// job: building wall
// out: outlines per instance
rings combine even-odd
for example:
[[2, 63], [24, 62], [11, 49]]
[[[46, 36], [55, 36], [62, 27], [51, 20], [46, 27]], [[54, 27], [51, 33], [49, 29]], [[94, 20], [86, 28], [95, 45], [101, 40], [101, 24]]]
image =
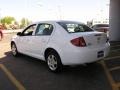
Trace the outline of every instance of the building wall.
[[109, 34], [111, 42], [112, 41], [120, 41], [120, 0], [110, 0], [110, 19], [109, 17], [110, 21], [110, 30]]

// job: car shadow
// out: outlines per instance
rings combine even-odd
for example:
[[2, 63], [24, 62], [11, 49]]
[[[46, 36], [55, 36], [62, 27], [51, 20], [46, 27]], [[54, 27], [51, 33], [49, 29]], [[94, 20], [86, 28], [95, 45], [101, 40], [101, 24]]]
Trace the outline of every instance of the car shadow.
[[[5, 52], [5, 57], [1, 58], [0, 59], [1, 63], [5, 64], [6, 66], [13, 63], [13, 66], [18, 64], [19, 65], [20, 63], [24, 64], [28, 64], [26, 65], [31, 64], [28, 66], [32, 65], [31, 66], [39, 68], [43, 68], [47, 70], [46, 71], [50, 72], [48, 69], [48, 68], [45, 61], [44, 61], [31, 57], [21, 54], [17, 57], [14, 57], [11, 52], [10, 50], [9, 52]], [[103, 69], [101, 65], [102, 64], [100, 64], [96, 62], [97, 63], [92, 63], [85, 65], [68, 66], [64, 66], [63, 69], [59, 74], [64, 74], [62, 73], [67, 74], [67, 73], [71, 74], [69, 73], [76, 74], [80, 73], [80, 76], [88, 76], [93, 75], [91, 76], [99, 75], [97, 74], [102, 72], [98, 72], [103, 70]]]
[[[102, 64], [96, 63], [90, 64], [86, 66], [81, 65], [75, 66], [64, 66], [62, 71], [58, 73], [53, 73], [50, 71], [49, 71], [47, 66], [45, 62], [31, 57], [24, 55], [20, 55], [19, 57], [15, 57], [11, 54], [10, 50], [9, 52], [5, 52], [5, 57], [1, 58], [0, 59], [1, 63], [4, 64], [7, 69], [9, 69], [10, 73], [11, 71], [13, 75], [29, 90], [36, 90], [33, 88], [37, 88], [35, 89], [38, 90], [38, 88], [41, 88], [45, 90], [51, 89], [49, 90], [78, 90], [79, 87], [79, 90], [83, 90], [84, 87], [84, 90], [89, 90], [89, 87], [91, 87], [92, 89], [93, 90], [95, 89], [92, 88], [98, 88], [96, 90], [104, 90], [104, 88], [109, 84], [106, 84], [106, 77], [103, 69], [101, 65]], [[90, 86], [88, 87], [85, 86]], [[111, 89], [107, 89], [109, 90]], [[100, 86], [102, 87], [99, 87]], [[105, 90], [108, 90], [106, 89]]]
[[38, 64], [42, 65], [43, 63], [43, 67], [46, 63], [43, 61], [38, 59], [25, 55], [21, 54], [18, 56], [17, 57], [13, 56], [11, 51], [6, 52], [5, 53], [4, 52], [5, 56], [6, 57], [0, 58], [1, 63], [6, 64], [10, 62], [15, 62], [19, 61], [27, 63], [25, 62], [28, 62], [36, 65], [40, 65]]

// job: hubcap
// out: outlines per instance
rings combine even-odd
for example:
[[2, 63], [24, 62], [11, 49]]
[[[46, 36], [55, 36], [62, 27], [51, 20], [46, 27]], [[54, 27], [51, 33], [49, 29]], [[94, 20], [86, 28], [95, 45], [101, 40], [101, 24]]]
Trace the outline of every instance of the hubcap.
[[49, 55], [47, 61], [47, 63], [50, 69], [52, 70], [56, 70], [57, 68], [57, 60], [55, 56], [53, 55]]
[[17, 52], [15, 51], [17, 50], [15, 45], [13, 43], [12, 47], [12, 51], [13, 55], [16, 55]]

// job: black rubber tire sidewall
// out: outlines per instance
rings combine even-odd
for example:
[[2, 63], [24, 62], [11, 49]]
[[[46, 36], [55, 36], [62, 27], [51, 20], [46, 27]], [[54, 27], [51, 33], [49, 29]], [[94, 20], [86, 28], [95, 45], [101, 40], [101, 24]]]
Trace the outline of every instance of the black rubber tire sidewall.
[[12, 50], [12, 45], [14, 45], [16, 49], [16, 54], [13, 54], [13, 51], [12, 54], [12, 55], [16, 57], [19, 56], [19, 52], [18, 51], [15, 43], [13, 43], [11, 44], [11, 48]]
[[[58, 72], [62, 71], [62, 69], [63, 65], [62, 65], [60, 57], [57, 53], [58, 52], [52, 51], [51, 51], [47, 53], [46, 59], [47, 65], [50, 71], [54, 72]], [[57, 68], [54, 70], [52, 70], [49, 68], [47, 59], [49, 55], [54, 55], [56, 57], [57, 61]]]

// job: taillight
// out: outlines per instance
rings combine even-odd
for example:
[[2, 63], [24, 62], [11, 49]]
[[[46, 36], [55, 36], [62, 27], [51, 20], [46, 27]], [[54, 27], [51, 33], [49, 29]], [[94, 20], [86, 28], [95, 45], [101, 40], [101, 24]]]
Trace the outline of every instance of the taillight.
[[85, 47], [86, 45], [86, 43], [83, 37], [79, 37], [79, 38], [72, 39], [71, 42], [73, 45], [80, 47]]

